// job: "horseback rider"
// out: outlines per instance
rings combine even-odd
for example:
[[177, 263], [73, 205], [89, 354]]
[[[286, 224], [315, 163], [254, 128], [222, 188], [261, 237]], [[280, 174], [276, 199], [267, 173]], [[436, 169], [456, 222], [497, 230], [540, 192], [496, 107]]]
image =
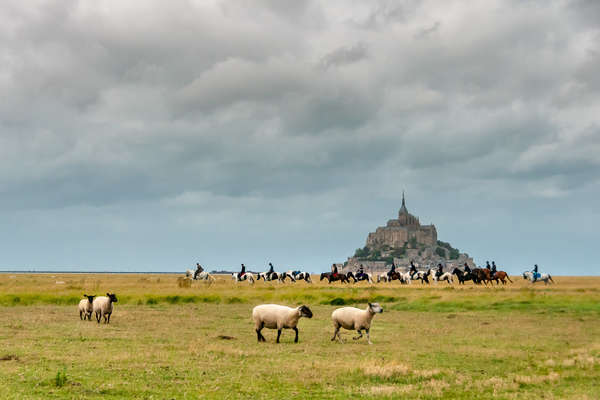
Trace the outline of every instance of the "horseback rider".
[[197, 275], [204, 271], [204, 270], [198, 262], [197, 264], [197, 268], [195, 272], [194, 271], [193, 279], [195, 280], [197, 279]]
[[495, 264], [495, 261], [492, 261], [492, 265], [490, 274], [490, 278], [494, 278], [495, 275], [497, 271], [497, 268]]
[[387, 275], [389, 279], [394, 272], [395, 274], [395, 266], [394, 262], [392, 262], [391, 267], [391, 269], [389, 270], [387, 274]]
[[411, 260], [410, 264], [410, 268], [409, 273], [411, 277], [415, 274], [417, 273], [417, 271], [416, 267], [414, 263], [415, 262]]
[[537, 281], [539, 273], [538, 270], [538, 266], [539, 265], [535, 264], [532, 273], [533, 271], [533, 282]]
[[241, 266], [241, 270], [239, 274], [238, 275], [238, 279], [240, 279], [240, 281], [243, 276], [244, 276], [246, 272], [245, 271], [246, 268], [244, 264], [242, 262]]
[[486, 261], [486, 265], [485, 268], [489, 270], [487, 271], [491, 271], [491, 267], [489, 261]]
[[334, 264], [336, 263], [332, 264], [332, 269], [331, 267], [332, 275], [333, 277], [337, 277], [338, 275], [338, 269], [336, 264]]
[[267, 276], [267, 280], [271, 281], [271, 276], [274, 272], [274, 268], [271, 262], [269, 262], [269, 269], [266, 275]]
[[359, 268], [356, 274], [356, 278], [359, 279], [363, 277], [364, 275], [364, 268], [363, 264], [360, 264]]
[[471, 270], [467, 263], [465, 261], [464, 266], [464, 272], [467, 273], [471, 273]]
[[436, 277], [439, 278], [443, 273], [443, 267], [441, 263], [438, 263], [438, 267], [436, 273]]

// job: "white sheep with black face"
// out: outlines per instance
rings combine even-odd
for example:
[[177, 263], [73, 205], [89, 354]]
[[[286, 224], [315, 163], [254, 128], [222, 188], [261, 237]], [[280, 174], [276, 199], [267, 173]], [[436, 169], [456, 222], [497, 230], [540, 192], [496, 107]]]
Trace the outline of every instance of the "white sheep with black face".
[[307, 306], [303, 305], [296, 308], [273, 304], [267, 304], [254, 307], [252, 317], [255, 323], [255, 328], [257, 335], [258, 341], [267, 341], [261, 333], [262, 328], [277, 329], [278, 333], [277, 338], [277, 344], [279, 342], [282, 329], [293, 329], [295, 332], [295, 338], [294, 342], [298, 343], [298, 334], [297, 323], [301, 317], [313, 318], [312, 312]]
[[81, 321], [86, 319], [91, 320], [91, 315], [93, 311], [93, 302], [95, 295], [88, 295], [84, 294], [83, 296], [87, 299], [83, 299], [79, 302], [78, 307], [80, 317]]
[[115, 294], [107, 293], [107, 297], [105, 296], [101, 296], [94, 299], [93, 304], [93, 311], [95, 314], [98, 323], [99, 323], [103, 316], [104, 320], [107, 325], [110, 321], [110, 317], [113, 311], [113, 303], [118, 302]]
[[355, 330], [358, 332], [359, 336], [352, 338], [355, 340], [362, 338], [362, 330], [366, 330], [367, 339], [369, 344], [372, 344], [370, 340], [370, 328], [371, 322], [375, 314], [383, 312], [383, 308], [377, 303], [369, 303], [366, 309], [362, 310], [354, 307], [345, 307], [337, 309], [332, 313], [332, 319], [334, 327], [334, 334], [331, 340], [334, 341], [337, 335], [340, 342], [342, 341], [339, 331], [341, 327], [348, 330]]

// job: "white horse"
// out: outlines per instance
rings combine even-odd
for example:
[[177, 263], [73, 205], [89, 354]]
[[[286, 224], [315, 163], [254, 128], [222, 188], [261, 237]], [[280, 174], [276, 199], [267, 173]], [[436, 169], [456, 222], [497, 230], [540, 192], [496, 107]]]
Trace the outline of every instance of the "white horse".
[[377, 283], [380, 283], [381, 281], [388, 282], [389, 280], [387, 273], [386, 274], [385, 272], [378, 275], [377, 276]]
[[210, 284], [216, 282], [216, 279], [210, 274], [206, 271], [202, 271], [196, 275], [195, 280], [205, 281], [209, 283]]
[[234, 272], [233, 274], [232, 272], [232, 280], [234, 280], [237, 282], [248, 280], [248, 281], [250, 284], [254, 284], [255, 283], [255, 279], [252, 273], [247, 272], [242, 276], [240, 277], [238, 272]]
[[437, 275], [433, 273], [432, 276], [432, 280], [435, 282], [444, 281], [444, 280], [448, 282], [448, 284], [452, 284], [453, 282], [453, 277], [451, 273], [450, 272], [446, 272], [439, 276], [435, 276]]
[[400, 273], [400, 282], [403, 284], [411, 284], [411, 276], [409, 272], [403, 272], [405, 273]]
[[[287, 273], [283, 273], [273, 272], [269, 274], [267, 270], [266, 272], [262, 272], [258, 274], [257, 279], [258, 281], [262, 278], [265, 282], [270, 281], [278, 281], [281, 283], [283, 283], [287, 275]], [[294, 281], [296, 280], [290, 274], [290, 278]]]
[[523, 274], [523, 279], [527, 279], [531, 281], [531, 283], [542, 281], [547, 285], [549, 282], [554, 283], [555, 283], [550, 275], [546, 273], [541, 273], [539, 278], [535, 281], [533, 277], [533, 272], [529, 271], [525, 271]]
[[297, 280], [303, 280], [307, 282], [308, 283], [312, 283], [311, 277], [309, 272], [303, 271], [301, 272], [296, 273], [298, 274], [293, 275], [296, 281]]
[[281, 274], [280, 274], [279, 278], [281, 282], [284, 282], [287, 277], [289, 277], [290, 278], [292, 282], [296, 282], [296, 278], [293, 270], [289, 270], [285, 272]]
[[431, 269], [426, 270], [428, 271], [418, 271], [409, 276], [411, 280], [421, 280], [421, 283], [429, 283], [428, 278], [429, 274], [431, 273]]

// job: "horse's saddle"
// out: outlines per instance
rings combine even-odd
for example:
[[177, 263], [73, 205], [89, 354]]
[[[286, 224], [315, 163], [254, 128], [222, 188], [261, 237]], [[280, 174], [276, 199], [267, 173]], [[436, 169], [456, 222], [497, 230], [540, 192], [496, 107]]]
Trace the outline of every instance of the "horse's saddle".
[[541, 278], [541, 273], [537, 272], [534, 272], [533, 275], [535, 279], [537, 279]]

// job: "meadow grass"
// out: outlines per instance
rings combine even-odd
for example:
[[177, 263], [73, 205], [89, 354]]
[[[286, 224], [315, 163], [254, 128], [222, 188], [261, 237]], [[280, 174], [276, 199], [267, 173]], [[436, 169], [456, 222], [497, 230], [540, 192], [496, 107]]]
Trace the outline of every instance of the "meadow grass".
[[[234, 284], [224, 276], [211, 286], [196, 283], [190, 288], [178, 287], [175, 275], [45, 274], [0, 274], [0, 399], [43, 398], [215, 398], [326, 398], [330, 399], [365, 398], [459, 398], [537, 399], [542, 398], [600, 399], [600, 278], [556, 277], [557, 285], [533, 287], [520, 279], [508, 287], [492, 288], [440, 284], [432, 286], [388, 284], [375, 285], [307, 284]], [[300, 343], [293, 344], [293, 331], [284, 331], [281, 345], [274, 344], [276, 331], [263, 331], [268, 343], [257, 344], [250, 315], [253, 306], [267, 301], [291, 305], [308, 304], [314, 312], [314, 318], [299, 321]], [[380, 301], [386, 312], [375, 317], [371, 334], [374, 345], [352, 340], [353, 333], [344, 333], [345, 343], [330, 342], [333, 330], [329, 316], [336, 307], [349, 304], [364, 307], [368, 301]], [[75, 306], [84, 292], [98, 295], [114, 291], [119, 299], [109, 326], [80, 320]]]

